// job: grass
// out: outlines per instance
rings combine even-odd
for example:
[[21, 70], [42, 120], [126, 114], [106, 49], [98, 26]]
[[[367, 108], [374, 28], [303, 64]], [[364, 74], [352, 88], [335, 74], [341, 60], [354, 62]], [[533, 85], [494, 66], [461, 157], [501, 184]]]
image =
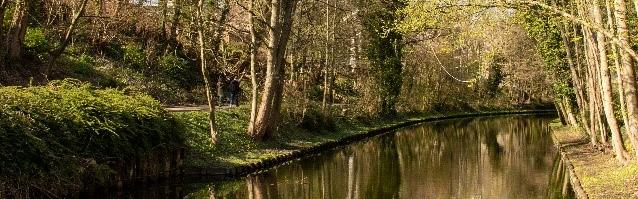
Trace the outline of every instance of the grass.
[[295, 150], [315, 146], [326, 142], [339, 140], [349, 136], [366, 132], [375, 126], [391, 122], [385, 122], [375, 121], [369, 126], [347, 120], [342, 118], [337, 121], [337, 128], [333, 131], [322, 129], [311, 131], [301, 128], [294, 124], [286, 122], [279, 129], [280, 134], [267, 141], [259, 142], [253, 140], [244, 132], [247, 128], [249, 117], [249, 108], [243, 106], [238, 108], [224, 109], [218, 111], [216, 116], [219, 133], [218, 137], [219, 141], [217, 145], [210, 145], [209, 129], [207, 117], [209, 113], [201, 112], [194, 112], [174, 113], [175, 117], [185, 125], [187, 133], [187, 144], [190, 149], [189, 158], [187, 159], [186, 166], [199, 168], [208, 167], [231, 167], [255, 163], [265, 159], [273, 158], [280, 155], [291, 153]]
[[[618, 163], [610, 150], [604, 152], [594, 149], [591, 145], [587, 144], [573, 145], [563, 147], [567, 156], [573, 164], [575, 173], [580, 180], [582, 187], [590, 198], [638, 198], [638, 184], [635, 183], [638, 181], [638, 162], [632, 161], [629, 165], [625, 166]], [[556, 125], [552, 125], [553, 133], [556, 141], [562, 144], [569, 143], [576, 141], [586, 141], [589, 139], [585, 135], [576, 129]]]
[[[314, 147], [327, 142], [340, 140], [358, 134], [364, 134], [372, 130], [396, 125], [408, 121], [454, 114], [477, 113], [481, 111], [463, 112], [450, 112], [445, 114], [437, 113], [404, 114], [390, 119], [371, 118], [365, 119], [356, 119], [349, 117], [337, 116], [334, 120], [334, 128], [313, 128], [312, 131], [301, 127], [300, 122], [288, 119], [284, 120], [278, 130], [279, 134], [267, 141], [261, 142], [254, 141], [245, 133], [249, 119], [249, 107], [242, 106], [238, 108], [220, 109], [217, 113], [216, 117], [219, 132], [217, 145], [210, 145], [210, 139], [208, 121], [208, 114], [204, 112], [190, 112], [172, 113], [186, 128], [186, 142], [189, 152], [185, 164], [185, 168], [227, 168], [248, 165], [306, 148]], [[498, 112], [493, 109], [487, 112]]]

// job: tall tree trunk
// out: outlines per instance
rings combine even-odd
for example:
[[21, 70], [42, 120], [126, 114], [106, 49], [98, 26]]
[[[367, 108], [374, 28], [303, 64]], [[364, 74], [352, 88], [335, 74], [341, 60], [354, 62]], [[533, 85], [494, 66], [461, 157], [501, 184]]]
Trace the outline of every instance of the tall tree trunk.
[[[569, 32], [567, 28], [567, 24], [566, 21], [563, 25], [562, 34], [562, 41], [565, 47], [566, 53], [566, 58], [568, 62], [568, 65], [570, 69], [570, 74], [573, 85], [574, 84], [576, 100], [579, 113], [584, 122], [585, 117], [584, 113], [586, 109], [585, 110], [584, 103], [584, 96], [583, 92], [584, 90], [582, 82], [576, 68], [575, 60], [572, 51], [571, 43], [568, 37]], [[578, 126], [578, 123], [575, 124]]]
[[593, 49], [591, 38], [587, 30], [583, 29], [583, 35], [585, 36], [584, 43], [585, 54], [587, 62], [587, 68], [586, 72], [587, 76], [588, 93], [589, 101], [589, 111], [590, 133], [590, 139], [592, 146], [598, 147], [598, 142], [597, 138], [598, 128], [597, 118], [598, 113], [596, 107], [596, 103], [595, 74], [595, 70], [592, 69], [598, 64], [594, 59], [595, 53], [593, 53]]
[[[601, 32], [596, 32], [596, 37], [598, 45], [598, 49], [600, 62], [599, 69], [600, 70], [601, 86], [602, 103], [607, 123], [612, 135], [612, 147], [615, 153], [617, 160], [623, 164], [626, 164], [628, 155], [626, 150], [624, 147], [620, 130], [617, 120], [615, 116], [615, 111], [613, 105], [612, 87], [607, 55], [606, 38]], [[596, 23], [604, 27], [601, 11], [599, 5], [600, 1], [596, 0], [596, 2], [592, 4], [595, 24]]]
[[[636, 90], [636, 77], [633, 60], [628, 51], [620, 51], [623, 68], [622, 71], [622, 77], [624, 84], [623, 94], [625, 95], [628, 120], [628, 134], [633, 146], [638, 146], [638, 100]], [[627, 27], [627, 8], [625, 0], [614, 0], [614, 13], [619, 41], [623, 45], [630, 45], [630, 39]], [[634, 147], [636, 156], [638, 156], [638, 147]]]
[[178, 44], [177, 39], [178, 31], [177, 27], [179, 26], [179, 20], [181, 13], [181, 0], [173, 0], [173, 11], [170, 30], [168, 32], [168, 46], [166, 47], [165, 54], [169, 53], [170, 51], [174, 51]]
[[[583, 28], [583, 34], [585, 38], [585, 43], [588, 60], [588, 74], [590, 90], [589, 92], [590, 100], [590, 114], [592, 133], [592, 145], [597, 146], [598, 143], [594, 143], [596, 132], [600, 134], [600, 139], [598, 141], [603, 145], [607, 145], [606, 134], [606, 130], [602, 122], [601, 100], [599, 90], [600, 81], [598, 67], [599, 69], [601, 63], [599, 57], [598, 44], [595, 40], [595, 36], [591, 29], [587, 27], [588, 28]], [[595, 17], [589, 4], [582, 1], [579, 1], [581, 17], [582, 16], [593, 21]]]
[[[583, 67], [584, 62], [586, 53], [583, 46], [584, 42], [572, 42], [574, 49], [574, 69], [581, 87], [579, 95], [581, 96], [582, 105], [580, 107], [579, 114], [582, 121], [581, 122], [586, 133], [590, 135], [592, 134], [590, 125], [588, 121], [589, 102], [587, 98], [585, 93], [588, 88], [588, 82], [586, 72], [586, 68]], [[574, 37], [579, 34], [583, 32], [581, 27], [579, 30], [579, 25], [575, 23], [572, 23], [572, 33], [575, 35], [571, 37]], [[570, 12], [573, 16], [578, 11], [578, 7], [571, 3], [571, 6]]]
[[205, 52], [204, 31], [204, 25], [203, 14], [204, 0], [198, 0], [198, 5], [196, 13], [197, 17], [197, 30], [198, 38], [200, 66], [201, 68], [204, 81], [209, 108], [209, 122], [211, 141], [212, 145], [217, 143], [217, 132], [215, 118], [215, 113], [216, 101], [215, 97], [212, 92], [212, 85], [216, 85], [211, 82], [213, 78], [210, 73], [211, 73], [207, 65]]
[[21, 59], [23, 52], [23, 43], [27, 28], [28, 16], [28, 9], [30, 5], [30, 0], [16, 0], [11, 23], [6, 37], [7, 57], [10, 62], [15, 62]]
[[[588, 48], [587, 48], [589, 55], [590, 60], [588, 65], [590, 78], [590, 83], [592, 87], [590, 95], [591, 95], [593, 100], [592, 123], [595, 123], [595, 127], [600, 135], [599, 140], [600, 144], [604, 146], [607, 145], [607, 141], [606, 130], [602, 122], [601, 109], [601, 99], [599, 94], [600, 76], [599, 69], [601, 64], [599, 55], [598, 44], [596, 41], [596, 37], [594, 33], [590, 28], [585, 28], [585, 36]], [[581, 5], [582, 13], [587, 15], [585, 17], [594, 22], [595, 18], [593, 11], [589, 3], [583, 3], [581, 0]]]
[[256, 120], [255, 121], [254, 126], [248, 128], [253, 130], [251, 136], [255, 139], [263, 139], [272, 134], [273, 129], [272, 124], [269, 120], [271, 119], [274, 111], [274, 100], [278, 79], [282, 77], [278, 73], [280, 65], [278, 63], [277, 55], [280, 48], [279, 44], [281, 28], [280, 17], [281, 13], [280, 12], [281, 0], [271, 0], [270, 28], [268, 28], [268, 45], [266, 77], [264, 84], [264, 90], [262, 93], [262, 99]]
[[[2, 22], [2, 24], [0, 24], [0, 41], [5, 41], [4, 19], [5, 13], [9, 0], [1, 0], [0, 3], [0, 22]], [[5, 61], [4, 56], [6, 45], [0, 45], [0, 71], [4, 71], [6, 70], [5, 65]], [[0, 78], [2, 78], [2, 74], [0, 74]]]
[[68, 45], [70, 41], [74, 31], [76, 28], [79, 18], [84, 14], [88, 0], [82, 0], [81, 4], [80, 4], [78, 9], [73, 13], [73, 17], [62, 40], [60, 44], [56, 49], [51, 52], [51, 57], [49, 62], [45, 70], [45, 74], [49, 75], [55, 62], [64, 51]]
[[[217, 137], [218, 132], [217, 131], [215, 117], [215, 110], [217, 103], [217, 89], [215, 89], [218, 79], [218, 75], [217, 73], [219, 62], [215, 60], [211, 65], [207, 65], [207, 59], [205, 53], [205, 48], [206, 46], [204, 41], [205, 35], [204, 31], [206, 22], [203, 16], [204, 0], [198, 0], [198, 5], [196, 13], [197, 21], [197, 27], [199, 50], [199, 56], [202, 73], [204, 80], [209, 109], [209, 122], [211, 139], [211, 143], [216, 144], [218, 140]], [[216, 57], [220, 56], [220, 50], [221, 38], [225, 30], [225, 26], [229, 11], [229, 5], [227, 0], [224, 0], [219, 17], [216, 22], [210, 45], [212, 49], [212, 56]]]
[[[622, 72], [621, 74], [622, 69], [620, 63], [620, 59], [618, 53], [618, 47], [612, 44], [611, 48], [612, 52], [612, 56], [614, 57], [614, 66], [616, 70], [616, 76], [618, 93], [620, 106], [621, 110], [620, 111], [623, 121], [623, 123], [625, 126], [629, 124], [627, 116], [625, 99], [625, 95], [623, 95], [624, 82], [622, 80]], [[613, 17], [612, 8], [609, 0], [605, 0], [606, 9], [607, 17], [607, 22], [608, 28], [613, 35], [616, 35], [615, 24]]]
[[292, 24], [292, 15], [296, 7], [297, 0], [271, 0], [271, 10], [270, 27], [268, 30], [268, 42], [267, 65], [266, 77], [262, 94], [260, 107], [253, 127], [248, 129], [253, 129], [251, 137], [255, 139], [263, 139], [271, 137], [275, 133], [275, 128], [278, 122], [283, 94], [284, 64], [284, 58]]
[[168, 34], [167, 33], [166, 25], [168, 18], [167, 13], [168, 15], [168, 1], [170, 0], [160, 0], [161, 10], [161, 20], [160, 29], [162, 37], [161, 39], [165, 39]]
[[249, 127], [248, 132], [249, 136], [250, 135], [254, 134], [254, 129], [253, 129], [255, 122], [257, 110], [258, 96], [258, 86], [256, 74], [256, 65], [257, 43], [256, 30], [255, 23], [255, 19], [254, 0], [250, 0], [249, 10], [250, 14], [249, 24], [251, 41], [250, 46], [250, 68], [252, 88], [251, 105], [251, 114]]
[[322, 110], [325, 114], [327, 110], [326, 110], [329, 91], [330, 90], [329, 85], [329, 57], [331, 56], [329, 52], [330, 44], [330, 28], [329, 30], [330, 24], [330, 18], [329, 16], [330, 12], [329, 8], [330, 8], [329, 0], [326, 0], [326, 4], [325, 2], [326, 8], [326, 18], [325, 29], [326, 27], [325, 34], [325, 52], [324, 75], [323, 95], [322, 100]]
[[159, 2], [158, 3], [161, 9], [161, 16], [159, 29], [160, 33], [158, 40], [160, 43], [160, 48], [162, 52], [167, 53], [170, 39], [170, 33], [168, 29], [167, 31], [168, 11], [168, 4], [169, 0], [159, 0]]
[[562, 103], [565, 110], [564, 110], [569, 124], [572, 126], [577, 127], [578, 125], [578, 124], [577, 120], [573, 111], [574, 110], [572, 104], [571, 100], [569, 98], [565, 97], [564, 99], [563, 97]]
[[280, 64], [279, 71], [280, 76], [279, 81], [276, 92], [274, 103], [275, 108], [273, 114], [273, 128], [279, 122], [280, 118], [280, 112], [283, 99], [283, 89], [285, 73], [285, 67], [284, 67], [286, 63], [285, 58], [287, 48], [287, 44], [289, 40], [292, 30], [293, 16], [295, 9], [296, 11], [297, 0], [287, 0], [282, 6], [283, 13], [281, 17], [282, 17], [282, 24], [279, 41], [281, 48], [278, 54], [278, 64]]
[[566, 118], [565, 109], [562, 102], [561, 104], [559, 101], [561, 100], [556, 100], [554, 103], [557, 110], [560, 121], [563, 126], [568, 125], [567, 119]]

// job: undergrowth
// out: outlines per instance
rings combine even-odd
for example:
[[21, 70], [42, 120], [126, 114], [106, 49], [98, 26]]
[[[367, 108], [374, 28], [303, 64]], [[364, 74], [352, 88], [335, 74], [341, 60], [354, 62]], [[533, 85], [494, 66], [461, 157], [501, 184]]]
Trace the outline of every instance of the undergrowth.
[[[157, 101], [146, 95], [136, 95], [130, 96], [120, 91], [111, 89], [96, 90], [89, 85], [73, 80], [53, 81], [48, 86], [32, 87], [0, 87], [0, 172], [0, 195], [17, 195], [30, 193], [34, 191], [45, 194], [55, 195], [73, 193], [82, 187], [83, 182], [96, 178], [112, 172], [105, 162], [114, 159], [129, 160], [156, 152], [182, 146], [184, 140], [182, 136], [183, 128], [167, 114]], [[89, 178], [85, 173], [93, 173]]]

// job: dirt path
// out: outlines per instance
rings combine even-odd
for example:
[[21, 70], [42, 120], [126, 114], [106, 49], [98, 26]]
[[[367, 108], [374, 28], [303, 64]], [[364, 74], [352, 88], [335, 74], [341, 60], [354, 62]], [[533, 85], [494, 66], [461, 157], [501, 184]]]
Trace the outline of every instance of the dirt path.
[[[208, 111], [209, 107], [208, 105], [199, 105], [197, 106], [171, 106], [165, 107], [165, 111], [166, 110], [169, 112], [187, 112], [204, 111]], [[230, 106], [225, 105], [223, 106], [218, 106], [215, 108], [220, 109], [236, 108], [235, 107], [230, 107]]]

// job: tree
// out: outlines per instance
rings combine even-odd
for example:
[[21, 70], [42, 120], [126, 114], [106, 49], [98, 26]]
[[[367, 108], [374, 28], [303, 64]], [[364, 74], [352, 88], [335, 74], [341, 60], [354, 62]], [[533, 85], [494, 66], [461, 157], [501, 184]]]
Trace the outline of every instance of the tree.
[[[1, 0], [0, 3], [0, 22], [4, 22], [5, 11], [9, 3], [9, 0]], [[4, 23], [3, 23], [1, 24], [0, 25], [0, 41], [2, 41], [5, 39], [4, 30]], [[6, 46], [7, 45], [3, 45], [1, 46], [0, 47], [0, 57], [4, 58], [4, 54]], [[5, 66], [4, 59], [0, 59], [0, 71], [4, 71], [5, 70]]]
[[[216, 126], [215, 115], [215, 110], [217, 103], [217, 90], [215, 87], [218, 80], [218, 74], [217, 74], [219, 62], [214, 60], [210, 65], [207, 62], [208, 57], [206, 55], [205, 31], [208, 20], [205, 19], [204, 14], [205, 5], [204, 4], [204, 0], [198, 0], [196, 13], [197, 23], [197, 31], [198, 37], [197, 37], [199, 48], [199, 58], [202, 74], [204, 81], [209, 110], [209, 121], [211, 141], [212, 144], [216, 144], [218, 140], [217, 135], [218, 134]], [[218, 18], [215, 22], [214, 30], [211, 39], [210, 45], [213, 57], [220, 57], [220, 52], [221, 38], [224, 32], [229, 10], [229, 5], [227, 0], [224, 0], [219, 4], [221, 11]]]
[[403, 2], [398, 0], [393, 0], [389, 2], [378, 2], [370, 6], [370, 10], [365, 11], [363, 25], [369, 40], [366, 50], [368, 59], [371, 63], [370, 67], [374, 77], [375, 84], [379, 89], [378, 93], [380, 110], [379, 114], [383, 116], [392, 116], [396, 114], [395, 104], [397, 103], [402, 84], [402, 74], [403, 66], [402, 62], [403, 56], [403, 35], [394, 27], [401, 18], [396, 12], [405, 6]]
[[73, 9], [73, 15], [70, 23], [63, 38], [62, 39], [59, 46], [50, 53], [51, 58], [45, 70], [45, 74], [50, 74], [51, 69], [55, 62], [64, 51], [68, 45], [70, 41], [74, 31], [76, 29], [79, 18], [84, 14], [88, 1], [89, 0], [81, 0], [80, 4], [77, 9]]
[[[620, 52], [622, 65], [622, 81], [624, 86], [623, 95], [625, 95], [628, 120], [629, 124], [627, 123], [629, 138], [633, 146], [638, 146], [638, 95], [636, 92], [636, 77], [634, 65], [630, 52], [625, 50], [625, 51]], [[614, 0], [614, 13], [618, 37], [620, 44], [626, 45], [630, 43], [630, 39], [627, 27], [627, 17], [626, 2], [623, 0]], [[635, 153], [638, 157], [638, 147], [634, 147]]]
[[255, 123], [257, 111], [258, 95], [258, 86], [256, 73], [257, 61], [257, 48], [258, 50], [257, 41], [257, 34], [255, 25], [255, 8], [254, 10], [255, 4], [254, 0], [250, 0], [249, 5], [249, 18], [250, 44], [249, 48], [250, 52], [250, 66], [251, 86], [252, 84], [251, 93], [251, 111], [249, 124], [250, 128], [248, 134], [251, 135], [255, 133], [252, 127]]
[[283, 94], [283, 81], [285, 77], [285, 56], [288, 42], [290, 35], [293, 19], [292, 17], [296, 9], [297, 0], [271, 0], [270, 26], [268, 29], [268, 37], [267, 66], [266, 77], [265, 81], [258, 113], [254, 124], [250, 126], [248, 131], [253, 139], [265, 139], [270, 137], [274, 134], [276, 126], [279, 121], [280, 111]]
[[[625, 165], [627, 162], [627, 154], [622, 141], [619, 125], [615, 116], [615, 111], [613, 105], [610, 70], [609, 69], [607, 55], [606, 38], [602, 33], [598, 32], [596, 35], [596, 39], [598, 44], [598, 49], [599, 53], [598, 57], [600, 61], [600, 68], [601, 88], [603, 100], [602, 102], [607, 122], [611, 131], [612, 139], [612, 144], [617, 160]], [[591, 4], [595, 23], [602, 25], [603, 23], [601, 12], [599, 5], [600, 1], [597, 0], [594, 4]]]
[[29, 6], [31, 6], [31, 0], [16, 0], [12, 18], [6, 37], [7, 57], [10, 62], [15, 62], [19, 61], [22, 57], [23, 49], [23, 43], [25, 35], [27, 30], [28, 20], [28, 14]]

